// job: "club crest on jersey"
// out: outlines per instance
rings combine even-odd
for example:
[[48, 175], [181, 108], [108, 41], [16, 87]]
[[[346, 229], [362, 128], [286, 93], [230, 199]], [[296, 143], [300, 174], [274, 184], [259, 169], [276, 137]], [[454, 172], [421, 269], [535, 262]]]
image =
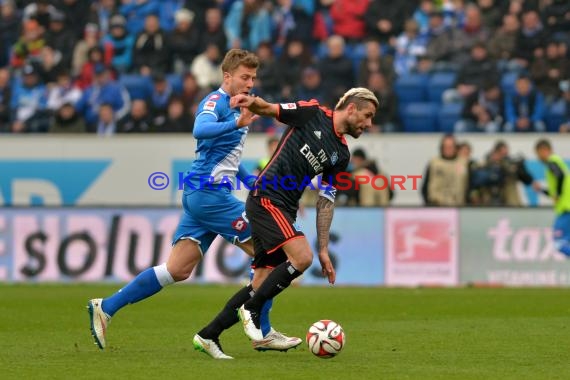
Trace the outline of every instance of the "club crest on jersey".
[[281, 107], [284, 109], [295, 109], [297, 108], [295, 103], [281, 103]]
[[216, 102], [212, 101], [207, 101], [204, 105], [204, 110], [213, 111], [214, 111], [216, 104]]
[[330, 158], [332, 164], [335, 165], [338, 160], [338, 154], [335, 150], [335, 152], [333, 152]]
[[232, 222], [232, 228], [238, 231], [239, 232], [243, 232], [247, 227], [247, 223], [244, 219], [244, 218], [240, 216]]

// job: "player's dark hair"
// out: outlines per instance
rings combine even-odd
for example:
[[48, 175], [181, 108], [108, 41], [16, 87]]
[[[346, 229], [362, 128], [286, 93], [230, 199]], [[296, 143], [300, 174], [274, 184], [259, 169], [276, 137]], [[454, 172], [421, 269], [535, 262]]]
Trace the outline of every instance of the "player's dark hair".
[[257, 69], [259, 65], [259, 61], [257, 57], [252, 53], [248, 51], [240, 49], [231, 49], [225, 56], [221, 66], [223, 72], [233, 73], [238, 67], [242, 65], [248, 68]]
[[546, 148], [550, 150], [552, 150], [552, 147], [550, 141], [546, 139], [542, 139], [538, 140], [535, 146], [535, 150], [540, 150], [538, 149]]

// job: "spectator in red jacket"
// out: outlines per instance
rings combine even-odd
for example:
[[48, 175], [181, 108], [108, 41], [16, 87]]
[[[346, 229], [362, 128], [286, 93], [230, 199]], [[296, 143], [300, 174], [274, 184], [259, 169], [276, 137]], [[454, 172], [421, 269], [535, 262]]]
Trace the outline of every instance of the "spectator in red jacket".
[[[102, 47], [96, 46], [91, 48], [90, 48], [87, 54], [87, 62], [84, 63], [77, 79], [76, 84], [79, 88], [83, 90], [90, 86], [93, 82], [95, 75], [95, 66], [98, 64], [103, 64], [107, 67], [110, 63], [110, 59], [104, 54]], [[113, 73], [113, 79], [115, 76]]]
[[336, 0], [332, 5], [329, 12], [333, 22], [333, 33], [342, 36], [348, 42], [358, 42], [364, 38], [366, 33], [366, 25], [364, 20], [364, 16], [369, 6], [370, 0]]

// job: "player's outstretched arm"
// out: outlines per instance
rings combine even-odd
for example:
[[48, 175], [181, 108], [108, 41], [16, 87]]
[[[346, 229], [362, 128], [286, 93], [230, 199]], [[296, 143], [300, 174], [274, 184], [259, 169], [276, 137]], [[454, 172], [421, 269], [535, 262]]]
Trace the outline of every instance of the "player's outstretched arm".
[[228, 133], [234, 130], [238, 127], [237, 122], [233, 120], [223, 122], [219, 122], [216, 116], [212, 114], [208, 113], [201, 113], [196, 119], [194, 126], [193, 134], [195, 138], [200, 139], [209, 139], [218, 137]]
[[247, 108], [252, 112], [258, 115], [262, 116], [277, 117], [278, 113], [278, 104], [270, 103], [266, 101], [261, 98], [243, 94], [239, 94], [234, 96], [230, 99], [230, 105], [232, 108], [237, 107]]
[[328, 253], [329, 235], [330, 227], [332, 222], [334, 211], [334, 201], [332, 201], [328, 198], [320, 195], [316, 205], [317, 214], [316, 214], [317, 234], [318, 238], [319, 254], [318, 254], [322, 269], [323, 274], [327, 277], [330, 284], [334, 284], [336, 276], [336, 274]]

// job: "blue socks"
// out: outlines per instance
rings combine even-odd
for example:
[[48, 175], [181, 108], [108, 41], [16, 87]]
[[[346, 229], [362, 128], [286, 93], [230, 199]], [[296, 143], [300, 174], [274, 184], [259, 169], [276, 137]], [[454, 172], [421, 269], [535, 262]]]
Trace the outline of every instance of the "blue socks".
[[273, 301], [273, 299], [269, 299], [271, 300], [266, 301], [262, 308], [260, 316], [260, 325], [263, 335], [264, 336], [268, 334], [271, 329], [271, 326], [269, 318], [269, 313], [272, 307]]
[[[260, 325], [262, 332], [264, 336], [268, 334], [271, 329], [271, 326], [269, 317], [269, 313], [271, 309], [273, 304], [273, 300], [271, 299], [267, 301], [266, 302], [261, 309], [260, 318]], [[250, 280], [254, 279], [253, 278], [254, 271], [252, 269], [250, 272]]]
[[119, 310], [128, 304], [132, 304], [149, 297], [157, 293], [165, 286], [175, 282], [166, 269], [166, 265], [163, 264], [159, 266], [147, 269], [139, 274], [129, 283], [112, 296], [104, 299], [101, 306], [103, 311], [111, 317]]
[[[112, 317], [115, 313], [128, 304], [132, 304], [147, 298], [159, 292], [165, 286], [174, 283], [174, 281], [166, 268], [165, 264], [147, 269], [139, 274], [129, 283], [113, 295], [103, 300], [102, 304], [102, 308], [105, 313]], [[271, 330], [271, 326], [269, 318], [269, 314], [274, 300], [270, 299], [264, 303], [261, 312], [260, 319], [262, 332], [265, 336]]]

